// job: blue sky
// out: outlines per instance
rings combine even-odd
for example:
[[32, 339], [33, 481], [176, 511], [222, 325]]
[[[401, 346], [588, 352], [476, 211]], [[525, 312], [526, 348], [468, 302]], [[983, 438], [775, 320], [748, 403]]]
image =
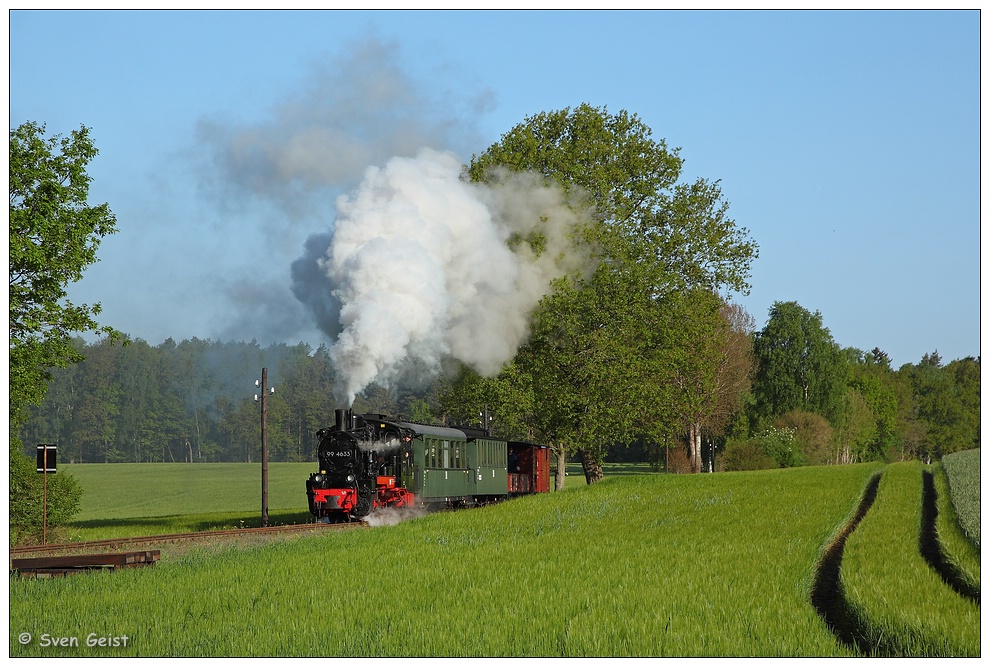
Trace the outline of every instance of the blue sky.
[[736, 296], [761, 328], [774, 301], [793, 301], [820, 314], [838, 344], [865, 350], [881, 347], [898, 367], [936, 349], [946, 361], [980, 353], [980, 19], [978, 11], [917, 12], [541, 11], [453, 12], [11, 11], [10, 20], [10, 126], [36, 120], [62, 135], [88, 125], [101, 155], [91, 164], [91, 202], [109, 202], [120, 229], [99, 248], [100, 259], [70, 291], [72, 301], [103, 304], [102, 322], [155, 345], [168, 337], [330, 343], [292, 292], [291, 266], [334, 226], [334, 198], [359, 184], [364, 168], [427, 146], [454, 152], [464, 163], [529, 115], [585, 103], [635, 113], [685, 159], [683, 179], [719, 179], [733, 219], [760, 245], [748, 296]]

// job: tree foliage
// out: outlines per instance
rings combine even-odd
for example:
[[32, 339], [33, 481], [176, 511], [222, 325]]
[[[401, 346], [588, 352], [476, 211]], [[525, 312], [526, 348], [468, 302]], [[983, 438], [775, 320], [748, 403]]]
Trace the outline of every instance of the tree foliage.
[[884, 460], [897, 445], [897, 398], [894, 386], [894, 378], [885, 354], [876, 348], [872, 353], [862, 354], [850, 348], [847, 352], [849, 370], [846, 403], [846, 422], [855, 423], [857, 419], [857, 412], [864, 413], [865, 424], [858, 429], [847, 429], [852, 432], [859, 431], [858, 436], [848, 439], [852, 459], [860, 461]]
[[843, 413], [842, 399], [846, 381], [846, 361], [839, 346], [834, 342], [819, 312], [812, 313], [795, 302], [776, 302], [770, 309], [768, 321], [762, 330], [756, 334], [754, 344], [758, 367], [754, 388], [756, 403], [754, 411], [754, 427], [759, 430], [767, 428], [777, 416], [796, 409], [819, 414], [835, 426]]
[[514, 127], [484, 153], [473, 158], [466, 173], [474, 181], [496, 181], [504, 169], [535, 172], [559, 184], [567, 192], [584, 198], [586, 211], [593, 221], [590, 237], [600, 259], [590, 272], [561, 279], [534, 314], [531, 339], [516, 358], [520, 373], [528, 377], [534, 403], [541, 406], [533, 421], [534, 430], [557, 447], [559, 452], [569, 448], [580, 451], [589, 482], [601, 478], [600, 460], [613, 441], [632, 441], [637, 435], [675, 432], [687, 427], [686, 421], [705, 411], [717, 363], [696, 346], [720, 330], [716, 293], [723, 289], [745, 291], [756, 246], [730, 218], [717, 182], [678, 183], [682, 164], [678, 149], [669, 150], [636, 115], [623, 111], [614, 114], [586, 105], [536, 115]]
[[979, 446], [980, 434], [980, 359], [970, 357], [954, 361], [945, 367], [937, 352], [925, 355], [919, 364], [902, 366], [899, 373], [910, 386], [911, 405], [908, 412], [911, 419], [920, 420], [924, 425], [924, 437], [915, 454], [922, 458], [940, 458], [945, 455]]
[[[965, 358], [944, 366], [937, 352], [925, 355], [918, 364], [906, 364], [896, 371], [891, 369], [889, 356], [878, 347], [866, 353], [854, 348], [838, 350], [816, 312], [813, 316], [794, 302], [774, 305], [769, 322], [754, 340], [760, 365], [749, 410], [754, 430], [767, 423], [795, 428], [811, 463], [823, 462], [821, 436], [826, 430], [809, 422], [809, 413], [826, 418], [832, 429], [832, 454], [826, 461], [835, 463], [938, 458], [952, 452], [980, 446], [979, 359]], [[817, 433], [815, 446], [803, 441], [805, 434]]]
[[[269, 445], [271, 460], [294, 461], [315, 460], [316, 432], [332, 423], [334, 375], [326, 347], [311, 350], [308, 345], [273, 345], [263, 348], [256, 343], [224, 343], [199, 339], [176, 342], [170, 338], [155, 347], [139, 339], [124, 347], [103, 341], [88, 345], [75, 341], [85, 360], [71, 367], [53, 370], [53, 387], [21, 431], [26, 441], [58, 444], [61, 460], [68, 462], [105, 462], [260, 461], [260, 406], [254, 399], [256, 382], [263, 367], [268, 367], [270, 383], [278, 389], [269, 399]], [[368, 396], [362, 396], [355, 408], [362, 411], [385, 411]]]
[[67, 285], [80, 279], [85, 268], [96, 261], [96, 252], [103, 237], [116, 231], [116, 219], [106, 203], [91, 207], [87, 201], [91, 178], [85, 170], [97, 153], [86, 127], [73, 131], [69, 137], [44, 137], [45, 126], [29, 122], [10, 132], [9, 293], [10, 384], [10, 411], [12, 428], [20, 423], [24, 406], [38, 403], [44, 395], [49, 375], [48, 369], [79, 361], [78, 351], [71, 345], [71, 338], [76, 332], [99, 331], [115, 337], [114, 329], [99, 326], [94, 318], [100, 311], [100, 305], [76, 305], [65, 301]]

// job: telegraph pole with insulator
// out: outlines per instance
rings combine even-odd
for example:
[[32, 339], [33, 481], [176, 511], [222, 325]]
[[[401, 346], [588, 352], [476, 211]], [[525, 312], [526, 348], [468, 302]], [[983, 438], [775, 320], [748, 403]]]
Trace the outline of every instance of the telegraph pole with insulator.
[[[262, 472], [261, 527], [268, 527], [268, 428], [267, 424], [268, 416], [268, 395], [274, 393], [274, 387], [268, 388], [267, 368], [263, 368], [260, 382], [256, 380], [256, 387], [260, 387], [261, 417]], [[255, 400], [259, 400], [259, 395], [255, 394]]]

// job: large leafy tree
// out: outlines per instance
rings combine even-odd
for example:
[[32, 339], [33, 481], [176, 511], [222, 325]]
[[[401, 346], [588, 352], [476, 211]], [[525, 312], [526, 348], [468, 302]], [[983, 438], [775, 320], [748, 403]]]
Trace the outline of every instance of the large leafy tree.
[[[27, 406], [41, 404], [54, 369], [82, 359], [71, 338], [74, 333], [98, 330], [116, 337], [114, 330], [99, 326], [93, 318], [100, 312], [99, 305], [75, 305], [65, 300], [67, 285], [81, 278], [84, 268], [96, 261], [96, 251], [102, 238], [116, 230], [116, 220], [106, 204], [91, 207], [87, 202], [90, 180], [85, 168], [97, 153], [85, 126], [65, 137], [45, 137], [44, 126], [30, 121], [9, 132], [9, 380], [10, 512], [13, 539], [20, 539], [39, 529], [40, 519], [32, 509], [40, 505], [41, 484], [22, 448], [18, 435], [20, 425], [27, 419]], [[69, 517], [78, 506], [79, 491], [73, 480], [63, 474], [53, 479], [51, 517], [54, 524]]]
[[[704, 404], [706, 409], [698, 415], [699, 421], [692, 421], [689, 430], [689, 455], [692, 471], [700, 471], [702, 464], [702, 432], [712, 439], [725, 440], [733, 428], [745, 428], [744, 401], [750, 391], [755, 365], [753, 353], [753, 334], [755, 326], [752, 316], [737, 304], [720, 303], [721, 322], [713, 323], [712, 332], [700, 341], [696, 340], [694, 344], [711, 346], [704, 358], [715, 362], [713, 381], [705, 384], [705, 389], [709, 392], [710, 402]], [[696, 330], [694, 334], [697, 338], [700, 332]]]
[[753, 427], [755, 433], [767, 429], [775, 418], [793, 410], [811, 412], [825, 417], [833, 426], [838, 425], [843, 413], [843, 397], [846, 385], [847, 363], [841, 348], [835, 343], [819, 312], [812, 313], [795, 302], [775, 302], [771, 308], [766, 326], [755, 335], [754, 350], [758, 365], [754, 386], [755, 399]]
[[39, 404], [44, 395], [50, 376], [48, 369], [81, 360], [80, 352], [70, 344], [72, 335], [77, 332], [98, 331], [117, 337], [114, 329], [99, 326], [94, 318], [100, 311], [100, 305], [76, 305], [65, 300], [67, 285], [80, 279], [85, 268], [97, 261], [96, 252], [103, 237], [116, 232], [116, 219], [106, 203], [91, 207], [87, 200], [91, 178], [85, 168], [98, 153], [85, 126], [65, 137], [45, 137], [45, 126], [30, 121], [10, 131], [9, 290], [10, 394], [11, 439], [15, 439], [16, 427], [23, 419], [25, 406]]
[[[556, 446], [560, 462], [567, 447], [579, 450], [589, 483], [601, 478], [601, 459], [608, 444], [631, 440], [637, 433], [657, 434], [688, 425], [674, 423], [695, 409], [671, 403], [672, 399], [697, 403], [699, 383], [715, 381], [709, 362], [677, 344], [692, 328], [703, 336], [718, 328], [718, 309], [710, 297], [722, 289], [746, 291], [750, 263], [757, 253], [756, 246], [730, 218], [717, 182], [678, 183], [682, 164], [678, 149], [668, 149], [634, 113], [616, 112], [585, 105], [536, 115], [517, 125], [467, 167], [467, 174], [474, 181], [496, 181], [504, 169], [540, 173], [583, 201], [593, 222], [588, 236], [596, 246], [598, 261], [590, 272], [561, 279], [533, 316], [533, 336], [517, 357], [518, 369], [529, 378], [535, 406], [534, 425], [539, 435]], [[680, 373], [690, 392], [673, 392], [668, 381]]]

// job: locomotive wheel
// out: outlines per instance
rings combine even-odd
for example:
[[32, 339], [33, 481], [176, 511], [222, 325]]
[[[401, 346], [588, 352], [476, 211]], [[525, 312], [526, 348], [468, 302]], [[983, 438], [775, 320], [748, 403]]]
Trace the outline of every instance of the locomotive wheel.
[[358, 492], [358, 499], [353, 512], [353, 515], [357, 517], [363, 517], [369, 515], [372, 509], [372, 497], [370, 493]]

